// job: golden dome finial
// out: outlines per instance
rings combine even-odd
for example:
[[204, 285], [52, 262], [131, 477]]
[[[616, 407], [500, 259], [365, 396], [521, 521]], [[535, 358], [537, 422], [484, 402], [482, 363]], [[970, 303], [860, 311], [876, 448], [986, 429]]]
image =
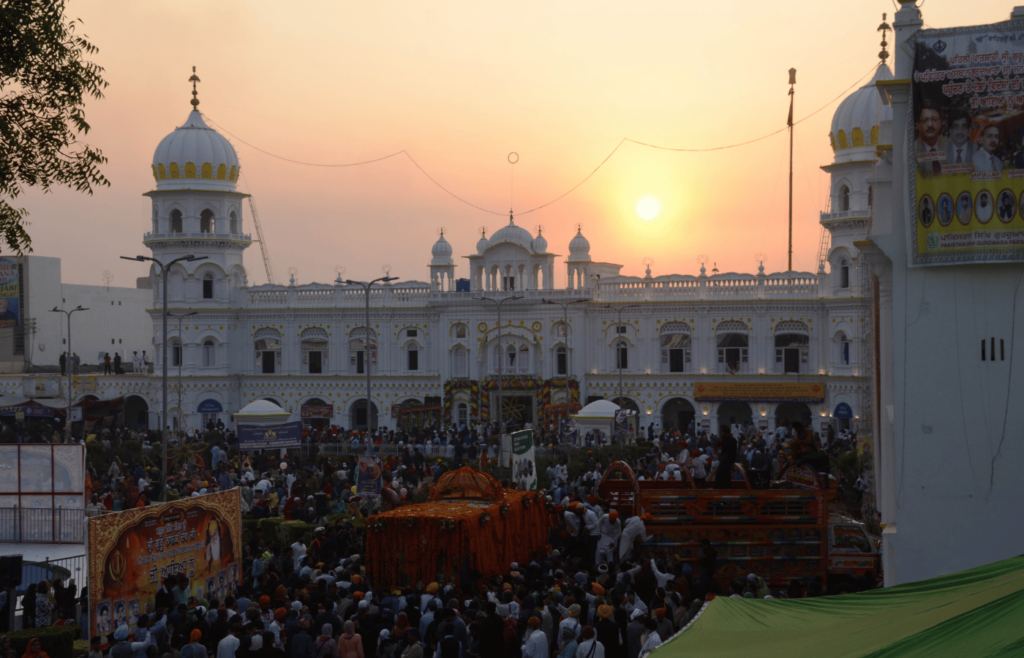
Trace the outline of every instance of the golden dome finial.
[[193, 83], [193, 93], [192, 91], [193, 98], [190, 102], [193, 108], [193, 110], [197, 111], [199, 103], [196, 84], [201, 81], [196, 74], [196, 68], [194, 65], [192, 68], [193, 72], [192, 76], [188, 80]]
[[879, 53], [879, 57], [883, 66], [885, 64], [889, 54], [886, 48], [888, 44], [886, 40], [887, 32], [892, 29], [886, 21], [887, 14], [883, 13], [883, 21], [878, 28], [878, 31], [882, 32], [881, 50]]

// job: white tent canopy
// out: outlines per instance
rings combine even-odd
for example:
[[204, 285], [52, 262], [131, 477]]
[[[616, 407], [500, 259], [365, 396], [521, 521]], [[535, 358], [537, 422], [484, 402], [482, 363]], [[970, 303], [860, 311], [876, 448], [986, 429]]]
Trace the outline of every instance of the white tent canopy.
[[[600, 443], [608, 443], [615, 434], [615, 419], [620, 410], [620, 406], [609, 400], [602, 399], [593, 402], [585, 406], [576, 414], [571, 417], [576, 423], [579, 430], [579, 441], [582, 443], [587, 433], [593, 433]], [[635, 411], [625, 410], [626, 415], [635, 415]]]
[[262, 399], [253, 401], [234, 414], [235, 424], [256, 425], [274, 425], [287, 421], [292, 414], [269, 400]]

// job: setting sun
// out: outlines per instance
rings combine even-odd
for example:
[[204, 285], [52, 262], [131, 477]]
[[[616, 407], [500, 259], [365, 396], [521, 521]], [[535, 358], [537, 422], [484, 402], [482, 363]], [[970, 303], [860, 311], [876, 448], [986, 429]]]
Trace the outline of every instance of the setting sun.
[[648, 194], [642, 197], [636, 204], [636, 211], [639, 217], [645, 220], [650, 220], [658, 216], [661, 210], [661, 204], [660, 199], [656, 196]]

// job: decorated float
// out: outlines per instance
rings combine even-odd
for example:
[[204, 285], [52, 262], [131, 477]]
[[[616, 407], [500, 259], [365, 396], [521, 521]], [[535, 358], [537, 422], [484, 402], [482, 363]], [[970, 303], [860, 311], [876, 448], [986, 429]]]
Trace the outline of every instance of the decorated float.
[[464, 467], [443, 475], [431, 489], [430, 500], [424, 503], [405, 506], [373, 516], [367, 522], [366, 562], [373, 582], [381, 586], [404, 586], [437, 581], [464, 584], [478, 578], [507, 572], [512, 562], [527, 563], [536, 552], [546, 549], [548, 514], [544, 499], [537, 493], [504, 489], [498, 481], [487, 473]]

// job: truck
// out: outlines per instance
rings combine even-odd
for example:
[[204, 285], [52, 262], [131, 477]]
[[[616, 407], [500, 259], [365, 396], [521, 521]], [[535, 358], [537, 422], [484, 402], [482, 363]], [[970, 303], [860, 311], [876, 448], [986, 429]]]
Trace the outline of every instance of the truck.
[[873, 588], [881, 582], [880, 538], [869, 534], [864, 523], [828, 508], [834, 494], [823, 477], [806, 465], [790, 466], [769, 489], [753, 488], [741, 465], [735, 465], [730, 489], [698, 488], [685, 469], [675, 470], [672, 475], [678, 479], [640, 479], [626, 462], [613, 462], [605, 472], [598, 487], [600, 499], [610, 509], [616, 509], [622, 518], [634, 515], [643, 516], [650, 540], [643, 545], [673, 555], [677, 561], [692, 564], [695, 582], [701, 581], [712, 549], [717, 555], [712, 576], [727, 593], [730, 583], [751, 573], [763, 578], [771, 589], [785, 589], [794, 578], [806, 589], [819, 577], [823, 589], [832, 595]]

